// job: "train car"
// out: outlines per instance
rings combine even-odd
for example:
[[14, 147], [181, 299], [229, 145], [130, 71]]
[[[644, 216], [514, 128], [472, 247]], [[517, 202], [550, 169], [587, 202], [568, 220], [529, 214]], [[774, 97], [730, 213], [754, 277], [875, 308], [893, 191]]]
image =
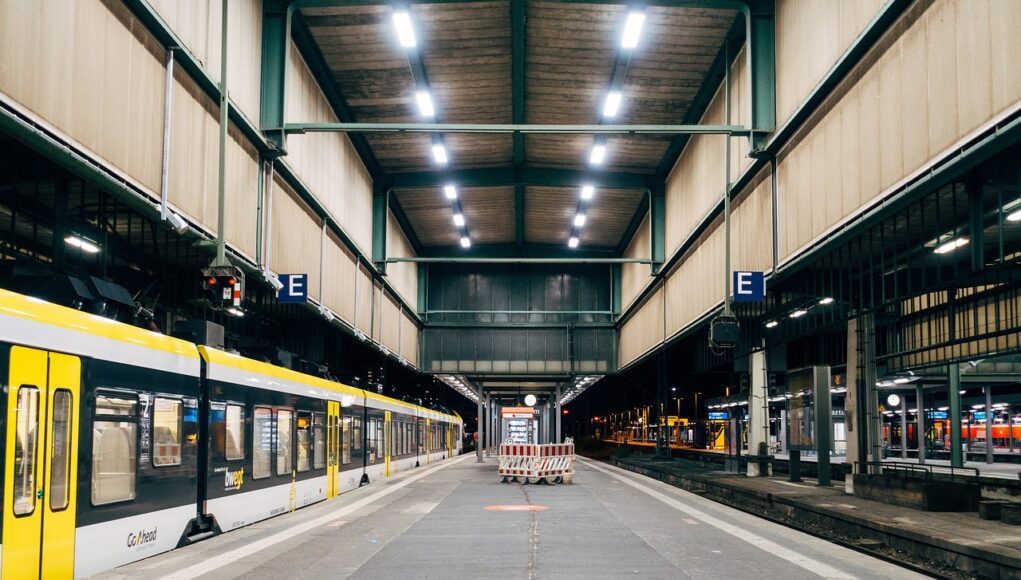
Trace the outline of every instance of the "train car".
[[87, 575], [177, 547], [196, 517], [199, 437], [198, 408], [201, 380], [199, 350], [190, 343], [0, 289], [0, 376], [5, 390], [0, 405], [5, 427], [0, 432], [4, 468], [0, 574], [6, 578], [67, 578]]
[[0, 398], [3, 515], [0, 519], [0, 578], [70, 578], [90, 575], [329, 498], [377, 480], [460, 453], [461, 418], [171, 337], [0, 289], [0, 379], [5, 393]]

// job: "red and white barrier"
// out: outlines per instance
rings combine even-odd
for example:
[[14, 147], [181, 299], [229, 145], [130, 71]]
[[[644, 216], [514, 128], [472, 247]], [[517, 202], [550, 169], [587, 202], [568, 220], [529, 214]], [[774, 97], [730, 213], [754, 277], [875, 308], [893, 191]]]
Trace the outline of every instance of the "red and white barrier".
[[574, 444], [566, 443], [568, 444], [553, 444], [540, 446], [540, 454], [535, 471], [535, 477], [541, 478], [560, 477], [566, 475], [573, 474], [573, 467], [575, 459]]
[[500, 445], [499, 452], [499, 465], [498, 472], [505, 482], [513, 478], [523, 478], [524, 483], [531, 483], [533, 479], [542, 482], [548, 482], [553, 478], [562, 478], [568, 481], [573, 474], [575, 458], [574, 447], [572, 442], [561, 444], [536, 445], [532, 444], [517, 444], [505, 443]]
[[535, 461], [539, 454], [538, 446], [529, 444], [518, 444], [504, 443], [499, 446], [499, 465], [498, 472], [501, 477], [534, 477], [534, 471]]

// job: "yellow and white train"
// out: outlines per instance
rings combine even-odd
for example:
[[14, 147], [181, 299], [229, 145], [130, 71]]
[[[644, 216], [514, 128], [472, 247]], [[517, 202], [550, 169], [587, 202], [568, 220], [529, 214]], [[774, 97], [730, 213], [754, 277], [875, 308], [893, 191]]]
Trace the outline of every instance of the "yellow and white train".
[[461, 453], [462, 421], [458, 417], [41, 301], [0, 289], [0, 399], [3, 505], [0, 574], [3, 578], [69, 578], [90, 575], [329, 498], [358, 486]]

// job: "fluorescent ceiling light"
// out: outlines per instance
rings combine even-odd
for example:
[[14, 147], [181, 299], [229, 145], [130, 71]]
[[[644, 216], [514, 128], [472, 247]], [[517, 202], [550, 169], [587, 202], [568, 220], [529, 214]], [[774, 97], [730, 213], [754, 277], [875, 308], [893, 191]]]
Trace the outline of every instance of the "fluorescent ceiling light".
[[243, 311], [239, 309], [234, 307], [229, 307], [226, 311], [230, 314], [237, 317], [242, 317], [245, 315]]
[[420, 90], [415, 92], [417, 102], [421, 115], [425, 117], [433, 117], [435, 113], [434, 105], [429, 92]]
[[834, 299], [831, 297], [826, 297], [822, 299], [819, 302], [820, 305], [826, 305], [830, 304], [834, 302]]
[[614, 117], [617, 113], [621, 103], [622, 95], [621, 91], [610, 91], [607, 95], [604, 105], [603, 112], [603, 116], [608, 117]]
[[778, 326], [778, 322], [774, 320], [772, 320], [765, 323], [766, 328], [773, 328], [777, 326]]
[[904, 384], [908, 383], [912, 380], [911, 379], [904, 377], [901, 377], [893, 379], [893, 382], [897, 384]]
[[579, 244], [579, 240], [576, 236], [572, 236], [569, 240], [568, 244], [570, 248], [577, 248]]
[[453, 220], [456, 226], [464, 226], [465, 222], [465, 220], [463, 214], [459, 213], [455, 213], [453, 216]]
[[464, 236], [460, 238], [460, 243], [461, 247], [465, 248], [469, 248], [471, 246], [471, 242], [469, 238], [466, 236]]
[[444, 188], [446, 198], [452, 200], [457, 199], [458, 196], [456, 187], [453, 185], [446, 185]]
[[789, 317], [792, 318], [799, 318], [807, 314], [807, 310], [803, 309], [798, 309], [790, 313]]
[[442, 164], [446, 164], [448, 160], [447, 152], [443, 144], [438, 143], [431, 146], [434, 159], [437, 163]]
[[621, 48], [632, 49], [636, 47], [639, 41], [645, 18], [645, 12], [633, 11], [628, 14], [621, 42]]
[[581, 199], [585, 200], [589, 200], [593, 197], [594, 193], [594, 186], [590, 185], [583, 185], [581, 189]]
[[76, 235], [70, 235], [65, 238], [65, 242], [71, 246], [79, 248], [84, 252], [94, 254], [99, 252], [100, 250], [99, 246], [88, 240]]
[[953, 251], [968, 244], [969, 242], [968, 238], [956, 238], [942, 244], [935, 248], [934, 253], [939, 254], [945, 254]]
[[606, 146], [603, 144], [597, 144], [592, 147], [589, 161], [593, 165], [599, 165], [604, 161], [606, 153]]
[[580, 227], [585, 225], [586, 219], [586, 215], [580, 213], [575, 216], [574, 221], [574, 227]]
[[407, 48], [411, 48], [416, 46], [416, 40], [414, 30], [412, 26], [410, 17], [407, 11], [398, 11], [393, 14], [393, 20], [401, 46]]
[[1021, 208], [1011, 213], [1006, 217], [1006, 221], [1015, 222], [1021, 221]]

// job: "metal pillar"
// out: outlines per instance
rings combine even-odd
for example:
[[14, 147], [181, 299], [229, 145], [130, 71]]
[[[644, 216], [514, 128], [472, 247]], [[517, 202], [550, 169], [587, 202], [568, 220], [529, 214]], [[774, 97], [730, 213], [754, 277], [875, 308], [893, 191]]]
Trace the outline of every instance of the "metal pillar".
[[831, 479], [830, 453], [832, 446], [832, 424], [830, 382], [830, 366], [816, 366], [814, 370], [814, 378], [815, 432], [817, 459], [818, 486], [831, 486]]
[[901, 459], [906, 460], [907, 458], [907, 400], [906, 395], [901, 397], [900, 416], [901, 433], [900, 434], [900, 447], [901, 445], [900, 455]]
[[263, 5], [262, 39], [260, 123], [261, 128], [276, 147], [282, 150], [286, 149], [286, 136], [283, 131], [285, 112], [286, 69], [291, 36], [287, 2], [279, 0], [267, 0]]
[[388, 210], [388, 204], [390, 193], [389, 189], [374, 186], [373, 199], [372, 228], [372, 259], [379, 271], [385, 273], [386, 268], [387, 248]]
[[1012, 406], [1008, 404], [1007, 409], [1008, 441], [1008, 450], [1009, 454], [1013, 454], [1014, 450], [1013, 422], [1012, 418], [1013, 416], [1013, 411]]
[[950, 364], [948, 368], [948, 379], [947, 386], [948, 390], [949, 412], [951, 427], [951, 466], [956, 467], [963, 467], [964, 461], [961, 436], [962, 420], [961, 397], [960, 393], [961, 381], [960, 368], [958, 364]]
[[[859, 473], [859, 462], [865, 461], [868, 444], [864, 437], [864, 432], [859, 426], [859, 420], [862, 410], [859, 405], [859, 392], [862, 388], [858, 360], [859, 345], [857, 341], [858, 335], [858, 319], [849, 319], [847, 323], [846, 375], [845, 412], [845, 423], [847, 431], [846, 452], [846, 458], [851, 467], [851, 475], [845, 477], [845, 491], [853, 494], [853, 474]], [[781, 422], [782, 440], [784, 434], [786, 421], [784, 417]]]
[[918, 460], [920, 464], [925, 464], [927, 446], [925, 424], [925, 406], [924, 391], [921, 385], [916, 386], [916, 430], [918, 442]]
[[766, 466], [764, 456], [768, 456], [769, 425], [768, 406], [769, 399], [765, 350], [760, 350], [751, 353], [749, 362], [750, 384], [749, 402], [748, 455], [753, 457], [758, 456], [762, 462], [748, 460], [747, 467], [747, 476], [769, 475], [762, 472], [761, 467]]
[[665, 183], [660, 183], [653, 186], [649, 191], [650, 201], [650, 245], [652, 262], [651, 271], [653, 275], [658, 274], [660, 268], [666, 259], [665, 232], [666, 212], [665, 189]]
[[478, 417], [476, 448], [476, 462], [479, 463], [484, 462], [482, 449], [484, 440], [484, 432], [483, 428], [485, 411], [484, 406], [484, 397], [480, 394], [477, 401], [477, 419]]
[[227, 164], [226, 150], [228, 134], [229, 114], [228, 79], [228, 0], [222, 0], [221, 15], [221, 59], [220, 82], [219, 157], [218, 196], [217, 241], [216, 254], [212, 266], [219, 267], [231, 265], [226, 256], [225, 242], [226, 188]]
[[985, 422], [986, 444], [985, 446], [986, 464], [994, 464], [993, 441], [993, 420], [992, 397], [992, 386], [988, 385], [983, 388], [985, 395], [985, 409], [986, 413]]
[[755, 2], [747, 16], [749, 20], [747, 29], [749, 38], [749, 62], [751, 89], [751, 123], [752, 137], [750, 141], [750, 149], [757, 150], [764, 144], [770, 134], [775, 128], [775, 24], [774, 17], [775, 11], [774, 0]]
[[561, 420], [562, 420], [562, 412], [560, 403], [561, 397], [561, 387], [558, 383], [555, 389], [555, 403], [556, 401], [555, 411], [556, 415], [555, 420], [555, 443], [560, 443], [563, 441]]

